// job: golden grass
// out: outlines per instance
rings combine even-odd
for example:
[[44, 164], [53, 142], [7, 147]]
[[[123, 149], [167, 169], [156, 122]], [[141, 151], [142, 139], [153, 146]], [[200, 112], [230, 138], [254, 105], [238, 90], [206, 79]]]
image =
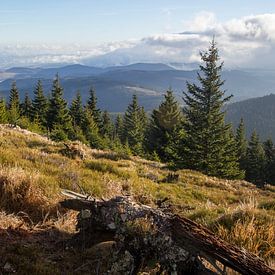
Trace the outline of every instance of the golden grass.
[[[171, 172], [160, 163], [149, 161], [136, 157], [125, 157], [115, 153], [89, 149], [83, 145], [82, 149], [85, 150], [85, 160], [78, 158], [74, 159], [61, 153], [65, 146], [61, 143], [56, 143], [36, 134], [18, 129], [12, 129], [7, 126], [0, 126], [0, 212], [0, 228], [6, 228], [14, 224], [15, 227], [28, 220], [27, 215], [36, 228], [52, 227], [69, 233], [74, 231], [75, 216], [71, 213], [66, 213], [57, 206], [62, 197], [60, 193], [61, 188], [67, 188], [80, 193], [79, 185], [92, 196], [108, 198], [122, 194], [131, 194], [138, 202], [154, 205], [157, 200], [167, 198], [173, 207], [173, 211], [199, 222], [213, 230], [224, 239], [263, 257], [270, 264], [274, 258], [274, 222], [275, 186], [268, 186], [264, 189], [258, 189], [253, 184], [243, 181], [222, 180], [214, 177], [208, 177], [198, 172], [187, 170], [176, 171], [179, 177], [175, 183], [158, 183]], [[26, 213], [25, 217], [17, 215], [20, 211]]]
[[24, 225], [24, 219], [20, 218], [21, 217], [14, 215], [16, 214], [7, 214], [6, 212], [2, 211], [0, 211], [0, 229], [15, 228], [16, 228], [20, 227]]

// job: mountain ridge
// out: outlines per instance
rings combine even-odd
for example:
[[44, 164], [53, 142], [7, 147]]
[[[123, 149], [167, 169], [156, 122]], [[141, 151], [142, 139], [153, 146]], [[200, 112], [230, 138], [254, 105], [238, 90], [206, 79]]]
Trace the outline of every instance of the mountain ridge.
[[[22, 97], [27, 90], [30, 93], [34, 88], [34, 83], [39, 78], [46, 83], [49, 83], [55, 76], [58, 72], [63, 83], [67, 83], [66, 86], [65, 96], [67, 100], [71, 101], [75, 92], [79, 89], [85, 99], [87, 96], [90, 86], [94, 86], [98, 95], [98, 100], [100, 107], [109, 111], [124, 111], [128, 103], [128, 96], [124, 99], [125, 95], [131, 95], [133, 90], [126, 87], [135, 87], [138, 91], [140, 88], [154, 91], [150, 94], [158, 94], [160, 98], [163, 93], [170, 87], [174, 90], [176, 96], [182, 105], [182, 92], [186, 87], [186, 81], [193, 83], [197, 83], [197, 70], [191, 70], [185, 71], [176, 69], [161, 63], [138, 63], [124, 66], [101, 68], [86, 66], [79, 64], [75, 64], [57, 68], [20, 68], [16, 67], [0, 73], [0, 91], [1, 95], [7, 98], [10, 88], [10, 84], [13, 80], [17, 80], [19, 89]], [[234, 94], [233, 100], [238, 101], [249, 98], [263, 95], [274, 91], [275, 83], [275, 79], [272, 73], [259, 73], [236, 70], [224, 70], [222, 76], [225, 80], [225, 88], [228, 94]], [[151, 99], [149, 95], [141, 94], [141, 100], [145, 102], [145, 109], [150, 110], [158, 105], [159, 102], [154, 95]], [[116, 98], [112, 95], [112, 90], [115, 95], [119, 95], [120, 103], [119, 107], [114, 107], [115, 104], [110, 104], [105, 101], [108, 94], [113, 102], [117, 102]], [[51, 88], [48, 84], [45, 88], [46, 93], [50, 92]]]

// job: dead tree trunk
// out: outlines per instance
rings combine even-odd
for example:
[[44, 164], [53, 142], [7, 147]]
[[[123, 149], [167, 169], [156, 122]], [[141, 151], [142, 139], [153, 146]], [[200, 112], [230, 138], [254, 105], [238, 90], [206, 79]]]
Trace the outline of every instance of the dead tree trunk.
[[[90, 198], [75, 193], [70, 191], [65, 191], [64, 194], [73, 198], [60, 202], [63, 207], [79, 211], [78, 221], [77, 225], [79, 229], [78, 237], [84, 236], [87, 243], [93, 238], [93, 233], [96, 231], [112, 232], [119, 244], [124, 257], [123, 260], [125, 264], [126, 253], [130, 253], [131, 257], [128, 274], [135, 274], [145, 259], [152, 258], [156, 259], [164, 269], [174, 274], [226, 274], [226, 266], [242, 274], [252, 275], [275, 274], [274, 270], [269, 267], [258, 257], [248, 252], [227, 243], [216, 236], [206, 228], [186, 218], [171, 214], [164, 213], [161, 209], [157, 209], [136, 203], [129, 197], [116, 197], [107, 201]], [[215, 272], [208, 269], [204, 264], [205, 260], [215, 268]], [[221, 264], [225, 267], [221, 270]]]

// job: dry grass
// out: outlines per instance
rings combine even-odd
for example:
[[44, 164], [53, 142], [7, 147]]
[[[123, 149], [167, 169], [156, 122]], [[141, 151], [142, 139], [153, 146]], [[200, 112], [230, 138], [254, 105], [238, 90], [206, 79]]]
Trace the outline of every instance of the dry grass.
[[244, 181], [230, 181], [206, 176], [200, 173], [189, 170], [176, 171], [179, 177], [175, 183], [158, 183], [172, 173], [162, 164], [133, 157], [125, 157], [115, 153], [89, 149], [83, 145], [80, 149], [85, 151], [85, 160], [62, 155], [65, 146], [61, 143], [56, 143], [36, 134], [18, 129], [12, 129], [7, 126], [0, 126], [0, 229], [28, 226], [29, 230], [55, 230], [69, 234], [74, 232], [75, 214], [70, 212], [66, 213], [58, 207], [57, 202], [61, 200], [60, 189], [67, 188], [79, 192], [81, 187], [88, 193], [94, 196], [107, 198], [122, 194], [130, 194], [141, 203], [152, 205], [158, 200], [167, 198], [176, 213], [186, 216], [205, 225], [216, 232], [224, 239], [263, 257], [269, 263], [274, 262], [274, 242], [275, 186], [268, 186], [264, 189], [258, 189], [253, 185]]
[[275, 232], [274, 231], [274, 225], [270, 223], [264, 225], [260, 225], [255, 217], [247, 218], [243, 221], [238, 219], [230, 229], [229, 229], [219, 224], [217, 231], [220, 236], [225, 240], [232, 242], [238, 246], [244, 248], [253, 253], [257, 255], [266, 259], [271, 259], [275, 256], [274, 237]]
[[43, 193], [37, 184], [37, 175], [26, 172], [21, 168], [17, 167], [5, 167], [1, 166], [0, 169], [0, 207], [5, 210], [11, 213], [16, 212], [26, 212], [33, 218], [37, 219], [37, 220], [41, 219], [42, 213], [50, 210], [50, 203], [47, 197]]
[[248, 198], [247, 200], [240, 202], [234, 209], [227, 209], [226, 213], [223, 215], [215, 222], [214, 229], [223, 239], [249, 251], [265, 259], [269, 263], [273, 263], [275, 256], [275, 242], [274, 235], [275, 237], [274, 216], [270, 212], [259, 209], [259, 204], [255, 198]]
[[25, 220], [20, 217], [13, 214], [8, 214], [3, 211], [1, 211], [0, 214], [0, 229], [15, 228], [21, 227], [21, 226], [25, 225]]

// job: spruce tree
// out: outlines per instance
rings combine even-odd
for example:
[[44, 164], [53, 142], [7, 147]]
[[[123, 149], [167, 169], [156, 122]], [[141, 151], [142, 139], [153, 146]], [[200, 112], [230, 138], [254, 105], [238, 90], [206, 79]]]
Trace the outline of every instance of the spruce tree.
[[241, 119], [240, 123], [236, 131], [235, 139], [237, 148], [237, 154], [239, 162], [240, 168], [243, 170], [247, 169], [246, 168], [246, 161], [247, 147], [247, 143], [245, 129], [244, 122], [242, 118]]
[[114, 135], [114, 126], [110, 116], [108, 112], [106, 111], [104, 111], [102, 115], [102, 126], [100, 130], [101, 135], [110, 139], [111, 140], [113, 139]]
[[33, 109], [32, 102], [29, 96], [28, 97], [28, 93], [26, 93], [25, 96], [23, 103], [21, 105], [21, 114], [29, 119], [32, 117], [32, 111]]
[[101, 113], [100, 109], [97, 108], [97, 99], [95, 90], [92, 86], [89, 92], [90, 95], [87, 104], [87, 108], [90, 110], [92, 117], [93, 115], [94, 121], [100, 129], [102, 122], [101, 117]]
[[129, 105], [124, 115], [124, 133], [123, 137], [125, 143], [127, 139], [127, 141], [133, 153], [137, 155], [141, 155], [143, 152], [143, 146], [145, 130], [144, 119], [145, 121], [144, 114], [141, 108], [138, 104], [137, 96], [133, 95], [132, 101]]
[[72, 126], [71, 119], [68, 108], [67, 107], [67, 103], [63, 97], [63, 89], [60, 84], [59, 76], [57, 75], [53, 82], [53, 84], [50, 101], [49, 100], [48, 118], [48, 122], [49, 130], [54, 132], [54, 135], [58, 137], [70, 137], [73, 131], [72, 130]]
[[266, 183], [270, 184], [275, 185], [275, 148], [272, 140], [270, 139], [266, 140], [263, 145], [265, 153], [265, 174], [264, 179]]
[[256, 132], [255, 130], [252, 134], [248, 145], [246, 161], [246, 178], [247, 180], [257, 184], [261, 184], [264, 183], [264, 175], [265, 161], [266, 161], [265, 157], [265, 153], [262, 145], [260, 142], [259, 137]]
[[40, 124], [45, 127], [47, 127], [47, 117], [48, 107], [48, 103], [47, 99], [44, 94], [42, 83], [39, 79], [38, 81], [34, 92], [34, 97], [32, 103], [33, 108], [32, 109], [32, 119], [34, 120], [38, 120], [39, 124]]
[[200, 67], [200, 73], [198, 73], [198, 79], [201, 85], [187, 83], [188, 92], [184, 92], [184, 101], [186, 105], [184, 108], [184, 113], [186, 117], [185, 129], [187, 134], [185, 144], [185, 155], [182, 156], [182, 160], [186, 168], [195, 169], [212, 176], [216, 176], [224, 178], [237, 178], [242, 176], [237, 160], [236, 148], [230, 145], [234, 142], [230, 133], [230, 125], [224, 123], [224, 118], [225, 114], [222, 110], [223, 106], [232, 96], [225, 97], [225, 92], [221, 89], [224, 82], [221, 78], [222, 63], [218, 64], [219, 59], [218, 50], [213, 39], [209, 48], [205, 53], [201, 53], [201, 59], [203, 63]]
[[118, 114], [115, 121], [115, 135], [118, 139], [119, 138], [120, 141], [122, 141], [123, 137], [123, 130], [124, 128], [123, 123], [123, 119], [121, 115], [119, 114]]
[[150, 123], [148, 130], [146, 141], [147, 147], [151, 154], [157, 154], [162, 161], [167, 162], [177, 162], [178, 156], [178, 147], [180, 140], [184, 137], [183, 124], [183, 116], [182, 112], [178, 103], [173, 95], [173, 91], [169, 89], [164, 96], [165, 98], [164, 100], [157, 109], [153, 110]]
[[20, 116], [20, 105], [19, 92], [16, 85], [16, 84], [15, 80], [12, 84], [10, 92], [9, 103], [9, 110], [8, 114], [9, 120], [10, 123], [16, 125]]
[[147, 115], [143, 106], [141, 106], [140, 109], [140, 114], [141, 124], [142, 124], [144, 128], [144, 133], [147, 129], [148, 125], [148, 119]]
[[8, 122], [8, 118], [6, 104], [4, 99], [2, 98], [0, 98], [0, 124], [4, 124]]
[[85, 137], [89, 144], [92, 148], [103, 149], [102, 140], [99, 133], [99, 129], [96, 122], [95, 123], [94, 118], [90, 110], [91, 109], [85, 108], [84, 113], [84, 118], [82, 126], [83, 134], [84, 132]]
[[83, 123], [84, 117], [84, 112], [82, 104], [82, 100], [80, 92], [78, 91], [75, 98], [72, 102], [70, 108], [70, 114], [72, 118], [73, 124], [74, 127], [79, 126], [77, 127], [81, 127]]
[[16, 81], [13, 81], [11, 86], [9, 100], [9, 109], [12, 109], [10, 108], [15, 107], [19, 112], [20, 105], [19, 92], [16, 85]]

